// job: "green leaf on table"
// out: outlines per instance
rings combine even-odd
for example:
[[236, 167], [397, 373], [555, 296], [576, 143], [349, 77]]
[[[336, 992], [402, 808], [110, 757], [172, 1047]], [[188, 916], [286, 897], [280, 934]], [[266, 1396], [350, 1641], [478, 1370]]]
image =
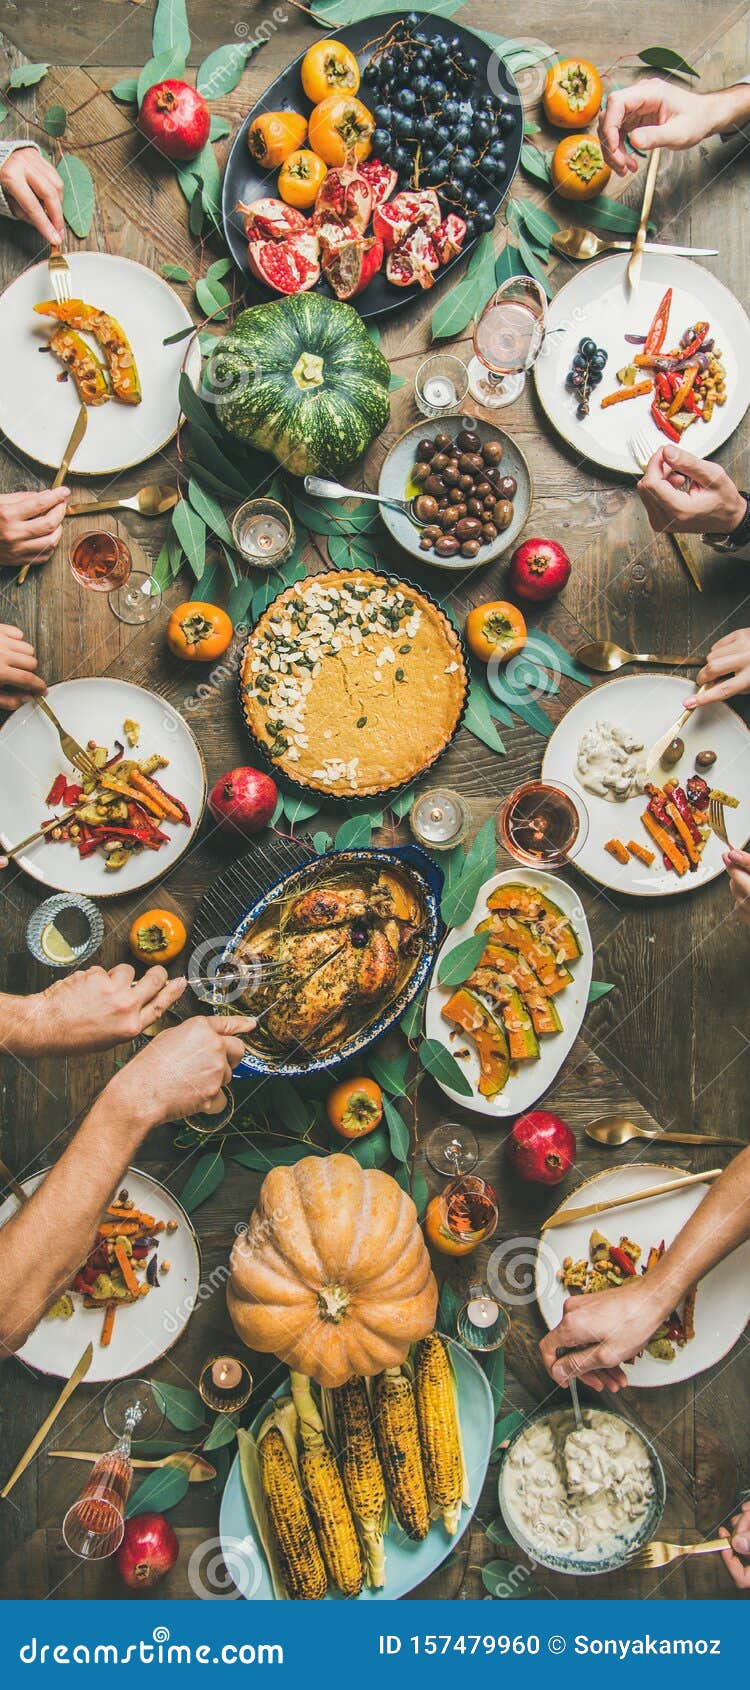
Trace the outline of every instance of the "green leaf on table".
[[417, 1218], [422, 1221], [429, 1197], [429, 1190], [426, 1179], [420, 1171], [415, 1169], [412, 1176], [410, 1187], [410, 1194], [417, 1210]]
[[595, 1002], [610, 992], [614, 989], [614, 984], [610, 983], [592, 980], [590, 984], [587, 1002], [590, 1004]]
[[520, 161], [523, 169], [535, 179], [547, 186], [550, 184], [550, 167], [549, 156], [536, 147], [528, 143], [523, 143], [521, 150]]
[[181, 408], [187, 420], [214, 436], [224, 450], [228, 445], [227, 437], [218, 421], [211, 391], [202, 386], [197, 392], [186, 372], [182, 371], [179, 378], [178, 393]]
[[167, 1420], [180, 1431], [191, 1431], [204, 1424], [206, 1417], [204, 1407], [200, 1397], [196, 1391], [177, 1386], [155, 1379], [154, 1384], [164, 1404], [164, 1410]]
[[152, 50], [155, 55], [176, 49], [182, 53], [183, 59], [187, 60], [191, 46], [191, 40], [186, 11], [186, 0], [157, 0], [152, 29]]
[[505, 747], [483, 691], [472, 683], [467, 706], [462, 725], [475, 737], [495, 752], [501, 755], [505, 753]]
[[224, 1161], [219, 1150], [209, 1153], [200, 1158], [193, 1168], [180, 1194], [180, 1202], [188, 1214], [192, 1213], [203, 1203], [209, 1199], [222, 1183], [226, 1172]]
[[312, 844], [314, 849], [318, 855], [323, 855], [330, 851], [333, 844], [333, 840], [331, 835], [325, 831], [316, 831], [312, 836]]
[[522, 198], [516, 198], [513, 203], [528, 231], [548, 253], [552, 236], [559, 232], [560, 224], [547, 212], [533, 202]]
[[388, 800], [388, 806], [397, 821], [401, 821], [411, 809], [414, 801], [414, 794], [413, 787], [410, 787]]
[[431, 318], [431, 334], [433, 339], [452, 338], [460, 334], [479, 312], [494, 291], [494, 268], [495, 260], [492, 234], [488, 232], [482, 235], [472, 253], [465, 274], [442, 298]]
[[514, 687], [508, 677], [493, 670], [487, 677], [490, 689], [495, 696], [534, 730], [546, 738], [551, 737], [554, 725], [546, 713], [531, 694], [520, 687]]
[[409, 1130], [397, 1106], [388, 1096], [384, 1094], [383, 1101], [383, 1110], [388, 1131], [391, 1154], [398, 1163], [407, 1163], [410, 1149], [410, 1137]]
[[366, 539], [338, 533], [327, 536], [327, 548], [330, 559], [337, 569], [370, 569], [377, 552], [376, 544]]
[[368, 1055], [366, 1062], [370, 1073], [385, 1093], [395, 1096], [407, 1096], [407, 1072], [409, 1061], [409, 1048], [401, 1047], [396, 1053], [386, 1054], [376, 1046]]
[[223, 572], [218, 558], [212, 558], [207, 564], [199, 580], [195, 582], [190, 596], [191, 600], [202, 602], [212, 603], [221, 583]]
[[518, 248], [528, 274], [537, 279], [542, 287], [548, 299], [552, 299], [552, 289], [543, 267], [522, 230], [520, 228], [517, 234]]
[[366, 847], [370, 844], [373, 828], [373, 822], [370, 812], [365, 811], [348, 819], [340, 825], [335, 834], [336, 850], [357, 849]]
[[201, 578], [204, 572], [205, 564], [206, 523], [183, 497], [174, 508], [172, 515], [172, 526], [197, 579]]
[[179, 1469], [168, 1467], [150, 1473], [129, 1497], [125, 1507], [125, 1517], [130, 1518], [146, 1512], [164, 1513], [178, 1504], [188, 1492], [190, 1482], [187, 1473]]
[[114, 84], [109, 91], [118, 102], [125, 104], [132, 104], [137, 102], [137, 80], [133, 78], [125, 78]]
[[234, 267], [233, 260], [228, 256], [212, 261], [206, 272], [206, 279], [212, 284], [232, 272]]
[[185, 267], [171, 262], [167, 262], [160, 267], [160, 274], [166, 279], [178, 283], [187, 283], [190, 279], [189, 273]]
[[363, 1169], [382, 1168], [390, 1159], [391, 1153], [389, 1135], [381, 1124], [375, 1130], [359, 1140], [354, 1142], [347, 1153], [351, 1154]]
[[400, 1029], [408, 1041], [416, 1040], [421, 1033], [426, 991], [424, 986], [408, 1006], [398, 1024]]
[[9, 108], [0, 102], [0, 126], [5, 122], [9, 115]]
[[496, 1559], [490, 1562], [481, 1569], [481, 1577], [485, 1588], [491, 1597], [500, 1600], [518, 1597], [518, 1578], [513, 1576], [515, 1570], [508, 1561]]
[[455, 1336], [457, 1316], [462, 1306], [462, 1298], [449, 1281], [445, 1279], [440, 1290], [437, 1315], [437, 1322], [438, 1328], [449, 1336]]
[[489, 1541], [499, 1546], [505, 1546], [513, 1544], [515, 1540], [509, 1530], [502, 1516], [498, 1516], [484, 1528]]
[[479, 891], [485, 880], [496, 871], [496, 844], [493, 819], [489, 818], [482, 826], [467, 851], [459, 873], [448, 878], [441, 902], [441, 915], [448, 926], [458, 926], [470, 916]]
[[524, 137], [531, 136], [540, 133], [540, 125], [530, 119], [524, 118], [523, 133]]
[[503, 1349], [499, 1349], [482, 1358], [482, 1364], [492, 1393], [495, 1415], [499, 1414], [503, 1402], [505, 1386], [505, 1358]]
[[[329, 27], [339, 28], [393, 11], [393, 0], [316, 0], [311, 14], [315, 21]], [[432, 0], [426, 9], [432, 16], [449, 17], [462, 6], [464, 0]]]
[[11, 71], [8, 82], [9, 89], [21, 89], [34, 86], [40, 82], [49, 70], [49, 63], [29, 63], [17, 66]]
[[147, 61], [139, 75], [137, 83], [137, 103], [140, 108], [147, 93], [151, 87], [164, 80], [172, 78], [182, 79], [185, 71], [185, 56], [177, 47], [160, 52]]
[[441, 985], [452, 987], [462, 984], [479, 964], [487, 943], [487, 933], [479, 933], [470, 936], [462, 941], [443, 957], [438, 970], [438, 978]]
[[251, 54], [264, 44], [263, 39], [252, 38], [243, 42], [236, 41], [222, 45], [211, 52], [198, 68], [196, 79], [196, 90], [207, 99], [216, 99], [233, 91], [239, 83], [247, 61]]
[[392, 371], [390, 376], [389, 385], [389, 391], [394, 392], [406, 385], [406, 378]]
[[206, 277], [198, 279], [195, 285], [195, 292], [198, 303], [205, 316], [216, 323], [224, 322], [228, 318], [232, 302], [230, 294], [221, 281], [211, 281]]
[[54, 104], [45, 112], [42, 122], [46, 133], [54, 138], [64, 135], [67, 124], [67, 110], [62, 104]]
[[238, 1421], [236, 1415], [231, 1413], [218, 1414], [202, 1446], [202, 1452], [206, 1452], [219, 1449], [229, 1444], [236, 1438]]
[[523, 1422], [526, 1417], [523, 1411], [519, 1409], [514, 1409], [496, 1423], [494, 1431], [494, 1442], [491, 1459], [496, 1460], [500, 1452], [500, 1448], [510, 1439]]
[[698, 77], [701, 73], [694, 68], [677, 52], [670, 48], [659, 45], [643, 49], [636, 55], [640, 62], [655, 70], [692, 77]]
[[216, 142], [227, 137], [232, 131], [232, 125], [224, 118], [218, 114], [211, 114], [209, 137], [212, 142]]
[[196, 479], [190, 478], [188, 489], [189, 501], [194, 510], [218, 538], [231, 548], [234, 543], [231, 531], [220, 505], [214, 497], [205, 491]]
[[227, 612], [235, 628], [247, 621], [254, 587], [251, 579], [244, 577], [239, 579], [231, 591], [227, 603]]
[[201, 185], [201, 196], [203, 208], [206, 214], [210, 218], [218, 232], [223, 237], [221, 218], [221, 175], [215, 153], [209, 139], [192, 165], [193, 171], [198, 175]]
[[284, 813], [292, 828], [299, 822], [308, 820], [319, 812], [322, 806], [322, 801], [318, 799], [313, 800], [307, 799], [296, 793], [285, 793], [284, 798]]
[[280, 1144], [277, 1137], [269, 1135], [258, 1135], [244, 1149], [234, 1153], [232, 1160], [242, 1166], [264, 1174], [275, 1166], [292, 1166], [305, 1156], [326, 1154], [318, 1146], [305, 1142], [293, 1144]]
[[285, 1075], [274, 1076], [268, 1083], [267, 1090], [273, 1124], [291, 1136], [302, 1138], [309, 1131], [315, 1120], [316, 1109], [309, 1099], [304, 1098], [291, 1081]]
[[56, 167], [63, 185], [63, 218], [76, 237], [83, 238], [89, 233], [93, 219], [95, 206], [95, 192], [93, 180], [86, 164], [74, 154], [64, 154]]
[[549, 634], [536, 629], [527, 644], [531, 644], [534, 654], [555, 674], [564, 675], [580, 684], [588, 687], [592, 687], [592, 678], [587, 672], [565, 648]]
[[435, 1039], [422, 1039], [417, 1053], [423, 1066], [437, 1082], [464, 1096], [472, 1096], [473, 1088], [456, 1060], [443, 1044]]
[[191, 205], [200, 187], [200, 181], [194, 169], [194, 161], [175, 168], [175, 174], [180, 188], [189, 204]]
[[[600, 195], [595, 202], [587, 202], [578, 208], [577, 215], [583, 223], [590, 224], [593, 229], [625, 235], [636, 233], [640, 218], [640, 209], [626, 204], [607, 195]], [[649, 232], [654, 227], [650, 223]]]

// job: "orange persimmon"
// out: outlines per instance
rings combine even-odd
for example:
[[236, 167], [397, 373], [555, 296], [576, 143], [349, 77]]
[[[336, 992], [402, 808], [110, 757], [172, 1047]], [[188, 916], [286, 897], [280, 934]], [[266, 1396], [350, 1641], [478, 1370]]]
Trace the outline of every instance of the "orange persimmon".
[[347, 93], [356, 95], [360, 84], [360, 73], [356, 58], [349, 48], [338, 41], [329, 39], [317, 42], [306, 51], [301, 67], [301, 79], [304, 92], [313, 105], [318, 104], [331, 93]]
[[206, 602], [192, 600], [179, 605], [171, 614], [167, 625], [166, 636], [170, 651], [176, 656], [189, 661], [213, 661], [226, 651], [231, 641], [233, 633], [232, 623], [226, 612], [221, 608]]
[[271, 168], [281, 165], [288, 156], [303, 145], [307, 132], [307, 119], [298, 113], [289, 111], [261, 113], [251, 124], [247, 133], [247, 145], [252, 156], [263, 168]]
[[591, 121], [600, 108], [602, 96], [602, 83], [598, 72], [592, 63], [583, 59], [566, 58], [551, 66], [547, 73], [543, 93], [543, 107], [548, 121], [558, 128], [573, 129], [583, 127]]
[[471, 651], [479, 660], [487, 663], [493, 659], [503, 662], [522, 649], [526, 641], [527, 631], [524, 617], [516, 606], [507, 601], [491, 601], [472, 608], [467, 617], [465, 627], [466, 638]]
[[187, 942], [187, 933], [184, 923], [174, 912], [163, 909], [150, 909], [135, 918], [129, 931], [129, 942], [132, 953], [138, 960], [150, 964], [164, 964], [180, 954]]
[[359, 1139], [373, 1131], [381, 1122], [383, 1111], [383, 1101], [381, 1087], [372, 1078], [360, 1076], [339, 1082], [329, 1094], [326, 1101], [326, 1110], [330, 1124], [339, 1135], [347, 1139]]
[[427, 1206], [424, 1218], [424, 1232], [427, 1240], [439, 1253], [459, 1257], [469, 1254], [476, 1248], [476, 1239], [464, 1243], [450, 1235], [445, 1227], [445, 1203], [443, 1195], [432, 1198]]
[[563, 199], [585, 201], [593, 198], [605, 188], [610, 178], [611, 172], [604, 160], [599, 142], [595, 136], [587, 134], [577, 134], [563, 138], [558, 144], [551, 158], [551, 178], [555, 189]]
[[309, 145], [329, 166], [342, 165], [350, 152], [360, 161], [368, 157], [371, 150], [370, 138], [375, 126], [372, 115], [360, 100], [351, 95], [335, 93], [329, 95], [314, 107], [309, 120]]
[[304, 210], [314, 206], [319, 189], [327, 173], [327, 166], [319, 156], [308, 149], [298, 149], [284, 161], [277, 182], [277, 190], [282, 200], [293, 207]]

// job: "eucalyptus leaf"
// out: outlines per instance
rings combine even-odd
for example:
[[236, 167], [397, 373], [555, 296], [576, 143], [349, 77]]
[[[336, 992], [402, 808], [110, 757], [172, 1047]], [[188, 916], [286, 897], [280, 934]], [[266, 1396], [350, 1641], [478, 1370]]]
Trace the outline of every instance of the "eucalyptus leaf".
[[272, 1124], [290, 1135], [301, 1138], [308, 1132], [315, 1120], [315, 1108], [301, 1094], [290, 1079], [282, 1075], [272, 1077], [268, 1084], [268, 1092], [271, 1108]]
[[230, 547], [234, 544], [231, 530], [220, 506], [214, 497], [205, 491], [197, 480], [190, 478], [188, 489], [190, 504], [206, 525], [221, 540]]
[[67, 124], [67, 110], [62, 104], [53, 104], [45, 113], [43, 119], [43, 126], [47, 134], [56, 138], [62, 136], [65, 132]]
[[531, 136], [540, 133], [540, 125], [530, 119], [525, 118], [523, 128], [524, 137]]
[[213, 558], [207, 565], [200, 579], [194, 583], [190, 597], [193, 601], [212, 603], [215, 595], [218, 592], [222, 577], [222, 570], [218, 558]]
[[494, 290], [494, 248], [492, 234], [488, 232], [482, 235], [472, 253], [465, 273], [461, 280], [444, 295], [433, 314], [431, 321], [431, 334], [433, 339], [452, 338], [460, 334], [480, 311]]
[[[639, 224], [640, 216], [640, 209], [626, 204], [609, 196], [599, 195], [596, 202], [587, 202], [579, 208], [580, 220], [593, 228], [622, 235], [628, 235], [636, 232]], [[649, 232], [653, 231], [654, 225], [649, 223]]]
[[151, 1511], [163, 1513], [176, 1506], [188, 1493], [190, 1481], [187, 1473], [181, 1469], [166, 1467], [149, 1473], [135, 1491], [131, 1492], [125, 1507], [125, 1517], [129, 1518]]
[[559, 232], [560, 224], [550, 214], [530, 200], [519, 198], [513, 202], [529, 233], [537, 238], [542, 246], [546, 246], [548, 253], [552, 236]]
[[9, 115], [9, 108], [0, 101], [0, 126], [5, 122]]
[[[494, 1560], [481, 1569], [481, 1577], [485, 1588], [491, 1597], [500, 1600], [513, 1598], [517, 1599], [519, 1594], [518, 1579], [515, 1570], [508, 1561]], [[524, 1582], [524, 1593], [528, 1593], [528, 1585]]]
[[536, 628], [527, 644], [532, 646], [534, 655], [539, 657], [553, 673], [564, 675], [584, 686], [591, 687], [593, 683], [590, 675], [562, 645], [550, 635]]
[[411, 1002], [398, 1024], [405, 1037], [411, 1041], [416, 1040], [421, 1033], [426, 991], [424, 986]]
[[494, 669], [488, 673], [488, 684], [492, 692], [530, 727], [546, 738], [550, 738], [555, 726], [534, 697], [514, 688], [507, 678]]
[[210, 264], [206, 272], [206, 278], [211, 284], [221, 279], [232, 272], [234, 267], [232, 259], [228, 256], [216, 260]]
[[9, 89], [23, 89], [37, 85], [49, 71], [49, 63], [29, 63], [17, 66], [11, 71], [8, 82]]
[[391, 1153], [396, 1161], [400, 1163], [406, 1163], [409, 1155], [410, 1147], [410, 1137], [409, 1130], [401, 1115], [397, 1105], [385, 1094], [383, 1100], [383, 1111], [388, 1131]]
[[252, 598], [253, 588], [253, 581], [246, 577], [241, 577], [230, 593], [227, 605], [227, 611], [233, 623], [235, 629], [246, 620]]
[[423, 1066], [437, 1082], [464, 1096], [472, 1096], [472, 1086], [456, 1060], [442, 1043], [435, 1039], [423, 1039], [420, 1044], [418, 1054]]
[[503, 1418], [496, 1422], [494, 1432], [494, 1445], [492, 1453], [492, 1460], [497, 1459], [501, 1448], [513, 1435], [523, 1422], [526, 1417], [523, 1411], [519, 1409], [514, 1409]]
[[487, 671], [484, 667], [475, 666], [472, 672], [471, 681], [472, 693], [481, 694], [487, 704], [490, 715], [494, 721], [508, 727], [513, 727], [513, 718], [512, 714], [503, 703], [499, 701], [490, 689], [487, 678]]
[[404, 791], [389, 799], [387, 804], [395, 818], [399, 821], [403, 820], [413, 806], [414, 798], [414, 792], [411, 786]]
[[390, 376], [389, 385], [389, 391], [396, 391], [406, 385], [406, 378], [392, 371]]
[[166, 279], [178, 283], [187, 283], [190, 279], [189, 273], [185, 267], [180, 265], [167, 262], [160, 267], [160, 274]]
[[284, 797], [284, 813], [292, 829], [299, 822], [308, 820], [318, 813], [322, 806], [321, 801], [307, 799], [300, 795], [293, 793], [286, 793]]
[[457, 1316], [462, 1306], [462, 1298], [449, 1281], [445, 1279], [440, 1290], [437, 1315], [437, 1325], [440, 1330], [449, 1336], [455, 1336]]
[[505, 1386], [505, 1358], [503, 1349], [498, 1349], [481, 1360], [492, 1393], [495, 1415], [499, 1413], [503, 1402]]
[[280, 1144], [276, 1138], [269, 1135], [260, 1135], [242, 1150], [234, 1153], [232, 1160], [242, 1166], [264, 1174], [275, 1166], [292, 1166], [305, 1156], [326, 1154], [319, 1147], [305, 1142], [289, 1145]]
[[318, 855], [323, 855], [330, 851], [333, 844], [333, 840], [331, 835], [324, 831], [317, 831], [312, 836], [312, 841], [313, 847]]
[[218, 114], [211, 114], [209, 138], [212, 142], [216, 142], [227, 137], [232, 131], [232, 125], [224, 118]]
[[237, 1418], [235, 1414], [230, 1413], [218, 1414], [202, 1446], [203, 1453], [222, 1448], [236, 1439], [237, 1429]]
[[542, 287], [548, 299], [552, 299], [552, 290], [542, 265], [539, 261], [523, 231], [519, 229], [517, 238], [519, 251], [529, 274], [537, 279]]
[[368, 1053], [367, 1066], [370, 1073], [385, 1093], [395, 1096], [407, 1096], [407, 1073], [409, 1061], [409, 1051], [407, 1047], [403, 1047], [396, 1053], [389, 1055], [377, 1047]]
[[180, 1194], [180, 1202], [188, 1214], [192, 1213], [203, 1203], [209, 1199], [222, 1183], [226, 1172], [224, 1161], [221, 1154], [218, 1150], [201, 1157], [192, 1170]]
[[155, 55], [177, 48], [186, 62], [191, 48], [191, 40], [186, 11], [186, 0], [157, 0], [152, 29], [152, 50]]
[[489, 817], [478, 832], [467, 852], [460, 873], [446, 885], [441, 902], [441, 915], [448, 926], [459, 925], [470, 916], [479, 891], [485, 880], [496, 870], [496, 844], [493, 819]]
[[62, 209], [64, 220], [75, 235], [82, 239], [88, 235], [93, 220], [95, 205], [95, 192], [93, 180], [86, 164], [74, 154], [65, 153], [56, 167], [64, 188]]
[[119, 102], [125, 104], [132, 104], [136, 102], [137, 98], [137, 80], [134, 78], [127, 78], [119, 81], [113, 85], [110, 91], [113, 97]]
[[415, 1170], [411, 1179], [410, 1193], [415, 1204], [418, 1220], [422, 1220], [429, 1198], [429, 1189], [426, 1180], [420, 1170]]
[[156, 1380], [154, 1384], [160, 1397], [164, 1402], [164, 1409], [167, 1420], [180, 1431], [191, 1431], [204, 1424], [206, 1417], [204, 1407], [200, 1397], [196, 1391]]
[[337, 830], [335, 836], [335, 845], [337, 850], [366, 848], [370, 843], [373, 829], [370, 814], [365, 811], [346, 820]]
[[465, 714], [463, 720], [463, 727], [493, 751], [501, 755], [505, 753], [505, 747], [489, 708], [488, 702], [481, 690], [472, 685]]
[[206, 317], [217, 323], [223, 322], [228, 318], [232, 301], [229, 293], [221, 281], [209, 281], [208, 277], [198, 278], [195, 287], [196, 299]]
[[357, 536], [356, 538], [345, 534], [330, 534], [327, 539], [327, 549], [331, 562], [339, 569], [370, 569], [377, 555], [376, 544]]
[[521, 150], [520, 161], [523, 169], [529, 174], [544, 185], [549, 186], [551, 177], [550, 170], [549, 156], [541, 151], [536, 147], [528, 143], [523, 143]]
[[384, 1167], [389, 1160], [391, 1155], [389, 1134], [381, 1125], [361, 1139], [353, 1142], [348, 1151], [363, 1169]]
[[593, 1003], [606, 995], [610, 992], [615, 989], [613, 983], [601, 982], [592, 980], [590, 984], [587, 1003]]
[[172, 513], [172, 525], [197, 580], [202, 577], [205, 566], [206, 524], [183, 497], [177, 504]]
[[[328, 27], [339, 28], [393, 11], [393, 0], [317, 0], [310, 14], [318, 22]], [[425, 9], [433, 16], [449, 17], [461, 7], [463, 0], [433, 0]]]
[[700, 72], [690, 65], [681, 54], [670, 48], [659, 45], [643, 49], [637, 55], [640, 62], [653, 69], [694, 78], [699, 77]]
[[186, 372], [182, 371], [179, 378], [178, 393], [181, 409], [188, 420], [212, 435], [224, 446], [226, 442], [226, 437], [218, 420], [212, 394], [203, 387], [197, 392]]
[[184, 54], [177, 47], [159, 52], [148, 61], [139, 74], [137, 85], [137, 101], [139, 108], [151, 87], [165, 80], [176, 77], [180, 79], [184, 76], [185, 66]]
[[438, 970], [438, 978], [441, 985], [452, 987], [463, 983], [479, 964], [487, 943], [487, 933], [479, 933], [470, 936], [462, 941], [443, 957]]
[[497, 1516], [485, 1529], [485, 1534], [491, 1542], [499, 1546], [505, 1546], [512, 1545], [515, 1541], [502, 1516]]
[[238, 85], [249, 57], [264, 43], [262, 39], [252, 38], [243, 42], [236, 41], [222, 45], [211, 52], [198, 68], [196, 79], [196, 90], [207, 99], [217, 99], [233, 91]]

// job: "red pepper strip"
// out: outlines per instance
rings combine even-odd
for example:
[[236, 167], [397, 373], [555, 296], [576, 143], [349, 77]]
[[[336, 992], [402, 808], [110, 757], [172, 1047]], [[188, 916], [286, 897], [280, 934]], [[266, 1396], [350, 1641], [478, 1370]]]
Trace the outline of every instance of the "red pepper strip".
[[651, 406], [651, 416], [657, 427], [671, 440], [676, 443], [680, 442], [681, 436], [679, 431], [665, 415], [660, 410], [655, 400]]
[[681, 787], [677, 786], [672, 792], [672, 802], [687, 826], [696, 845], [702, 845], [702, 838], [686, 795]]
[[169, 837], [155, 825], [154, 821], [140, 805], [134, 800], [128, 800], [129, 819], [143, 837], [144, 843], [154, 849], [159, 849], [162, 844], [169, 842]]
[[111, 840], [119, 839], [136, 841], [140, 844], [146, 843], [143, 835], [138, 829], [115, 825], [107, 825], [98, 828], [96, 837], [99, 843]]
[[152, 786], [179, 809], [183, 820], [186, 824], [190, 825], [190, 814], [182, 800], [163, 787], [160, 783], [152, 774], [147, 777]]
[[682, 358], [691, 357], [700, 348], [708, 333], [709, 325], [708, 321], [700, 321], [694, 325], [694, 337], [682, 351]]
[[83, 795], [83, 789], [78, 783], [66, 784], [64, 795], [64, 802], [66, 806], [73, 806], [79, 803]]
[[662, 347], [666, 336], [672, 297], [672, 290], [670, 287], [665, 294], [658, 308], [647, 334], [643, 349], [648, 356], [658, 353]]
[[673, 864], [665, 852], [662, 855], [663, 866], [669, 871], [676, 872]]
[[63, 800], [67, 783], [65, 774], [60, 774], [54, 781], [47, 797], [45, 801], [47, 805], [54, 806], [60, 804]]
[[682, 380], [678, 384], [667, 413], [669, 420], [682, 409], [690, 393], [698, 372], [698, 365], [691, 365], [685, 370]]
[[687, 394], [682, 403], [682, 408], [687, 411], [701, 418], [703, 414], [702, 406], [697, 401], [694, 393], [692, 391]]
[[636, 1270], [635, 1265], [632, 1260], [625, 1251], [616, 1246], [611, 1245], [609, 1249], [609, 1255], [610, 1261], [628, 1276], [635, 1276]]
[[672, 394], [672, 389], [670, 377], [666, 372], [657, 372], [655, 379], [656, 391], [658, 396], [667, 400], [671, 400]]

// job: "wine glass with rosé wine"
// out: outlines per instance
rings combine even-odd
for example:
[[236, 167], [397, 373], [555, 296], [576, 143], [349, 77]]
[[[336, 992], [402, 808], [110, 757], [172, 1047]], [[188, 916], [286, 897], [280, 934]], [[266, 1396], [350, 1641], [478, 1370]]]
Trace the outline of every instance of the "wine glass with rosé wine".
[[533, 366], [541, 350], [546, 330], [547, 300], [541, 285], [531, 276], [517, 276], [502, 283], [477, 320], [474, 329], [474, 356], [468, 365], [469, 393], [484, 409], [498, 409], [515, 401], [523, 391], [527, 370]]
[[95, 1463], [82, 1492], [66, 1513], [62, 1527], [63, 1541], [73, 1554], [84, 1560], [100, 1560], [113, 1556], [123, 1540], [125, 1508], [132, 1481], [131, 1445], [136, 1428], [141, 1437], [151, 1437], [160, 1428], [164, 1415], [164, 1403], [155, 1387], [143, 1379], [130, 1379], [119, 1383], [109, 1392], [104, 1405], [104, 1420], [117, 1441], [112, 1449], [102, 1454]]

